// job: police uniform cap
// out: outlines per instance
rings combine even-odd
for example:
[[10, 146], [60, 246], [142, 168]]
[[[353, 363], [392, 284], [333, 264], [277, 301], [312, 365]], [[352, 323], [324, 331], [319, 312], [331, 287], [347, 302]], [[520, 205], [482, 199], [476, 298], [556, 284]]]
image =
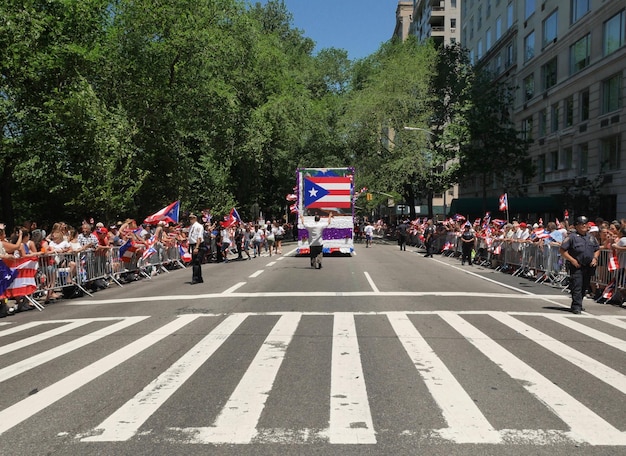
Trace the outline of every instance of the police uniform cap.
[[588, 218], [585, 216], [578, 216], [575, 220], [575, 225], [584, 224], [588, 223]]

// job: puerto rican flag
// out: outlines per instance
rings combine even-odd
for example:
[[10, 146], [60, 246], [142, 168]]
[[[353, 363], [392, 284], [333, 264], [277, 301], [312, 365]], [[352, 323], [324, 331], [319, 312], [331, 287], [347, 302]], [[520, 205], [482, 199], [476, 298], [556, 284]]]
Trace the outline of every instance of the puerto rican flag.
[[36, 291], [37, 287], [35, 277], [38, 267], [38, 262], [36, 258], [32, 257], [25, 257], [21, 258], [8, 258], [1, 260], [7, 268], [11, 271], [6, 273], [6, 268], [2, 268], [5, 272], [2, 278], [3, 283], [2, 288], [6, 287], [4, 294], [7, 298], [26, 296], [31, 294]]
[[120, 258], [123, 263], [130, 263], [135, 253], [139, 249], [130, 239], [119, 248], [119, 252]]
[[178, 223], [179, 219], [179, 213], [180, 201], [175, 201], [157, 212], [147, 217], [144, 221], [144, 223], [149, 224], [156, 224], [161, 221], [164, 221], [170, 223]]
[[615, 250], [612, 250], [612, 254], [610, 258], [609, 259], [608, 267], [608, 271], [614, 271], [620, 268], [620, 263], [619, 265], [618, 257]]
[[348, 208], [352, 207], [351, 197], [353, 188], [353, 183], [352, 176], [328, 176], [317, 176], [305, 177], [303, 185], [304, 204], [305, 208]]

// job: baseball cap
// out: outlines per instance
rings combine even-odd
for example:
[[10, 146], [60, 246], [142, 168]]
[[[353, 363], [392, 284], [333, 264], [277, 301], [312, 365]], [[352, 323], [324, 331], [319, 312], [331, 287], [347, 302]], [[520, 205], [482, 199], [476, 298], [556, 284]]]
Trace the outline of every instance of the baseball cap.
[[519, 225], [520, 227], [524, 229], [525, 227], [526, 229], [527, 225], [525, 222], [521, 222]]

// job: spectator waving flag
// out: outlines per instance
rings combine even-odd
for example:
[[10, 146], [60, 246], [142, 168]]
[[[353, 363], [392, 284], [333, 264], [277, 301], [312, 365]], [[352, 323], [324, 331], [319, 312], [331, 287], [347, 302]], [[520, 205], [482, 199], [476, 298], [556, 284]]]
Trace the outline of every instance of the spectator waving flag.
[[220, 223], [223, 228], [228, 228], [233, 226], [237, 223], [241, 223], [243, 221], [242, 220], [237, 211], [236, 208], [233, 207], [230, 212], [228, 216], [224, 217], [224, 221]]
[[34, 292], [37, 288], [35, 277], [38, 267], [38, 263], [35, 257], [24, 257], [22, 258], [10, 258], [2, 260], [4, 266], [8, 267], [11, 272], [2, 274], [2, 287], [7, 286], [4, 291], [4, 295], [9, 298], [29, 295]]
[[179, 211], [180, 201], [175, 201], [157, 212], [147, 217], [144, 221], [144, 223], [149, 224], [156, 224], [161, 221], [172, 223], [178, 223], [179, 219]]
[[304, 206], [307, 208], [351, 208], [351, 198], [353, 182], [351, 176], [332, 176], [326, 175], [324, 176], [312, 176], [304, 178]]
[[11, 269], [4, 261], [0, 261], [0, 296], [2, 296], [7, 289], [15, 279], [18, 273], [17, 270]]
[[137, 246], [133, 244], [132, 240], [129, 240], [119, 248], [119, 252], [120, 258], [123, 263], [130, 263], [134, 254], [137, 249]]
[[612, 255], [609, 259], [608, 267], [608, 271], [613, 271], [617, 270], [621, 267], [620, 266], [617, 255], [616, 250], [612, 250]]
[[508, 198], [507, 193], [505, 193], [499, 197], [499, 210], [503, 212], [507, 211], [508, 209]]

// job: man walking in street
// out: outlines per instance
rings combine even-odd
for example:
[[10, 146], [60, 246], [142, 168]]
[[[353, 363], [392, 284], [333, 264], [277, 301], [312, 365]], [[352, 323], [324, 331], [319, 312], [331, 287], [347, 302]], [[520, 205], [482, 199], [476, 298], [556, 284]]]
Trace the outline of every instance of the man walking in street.
[[595, 237], [588, 234], [589, 227], [587, 217], [583, 216], [578, 216], [575, 221], [575, 232], [569, 234], [560, 247], [560, 253], [563, 258], [568, 261], [568, 267], [570, 275], [570, 282], [569, 286], [571, 294], [571, 311], [575, 314], [579, 314], [586, 309], [583, 308], [583, 298], [589, 286], [591, 277], [594, 275], [600, 252], [598, 243]]
[[191, 284], [203, 283], [202, 272], [201, 267], [204, 254], [203, 244], [204, 240], [204, 227], [198, 222], [196, 214], [189, 214], [190, 225], [188, 235], [189, 251], [192, 255], [192, 279]]
[[306, 224], [303, 216], [300, 213], [300, 219], [303, 226], [307, 229], [308, 233], [311, 267], [318, 269], [322, 269], [323, 247], [323, 240], [322, 236], [324, 228], [330, 225], [332, 217], [332, 213], [329, 213], [328, 220], [326, 223], [322, 222], [319, 215], [315, 215], [313, 223]]
[[433, 225], [433, 219], [428, 219], [426, 228], [424, 231], [424, 240], [426, 249], [426, 253], [423, 257], [433, 257], [433, 245], [435, 237], [435, 229]]

